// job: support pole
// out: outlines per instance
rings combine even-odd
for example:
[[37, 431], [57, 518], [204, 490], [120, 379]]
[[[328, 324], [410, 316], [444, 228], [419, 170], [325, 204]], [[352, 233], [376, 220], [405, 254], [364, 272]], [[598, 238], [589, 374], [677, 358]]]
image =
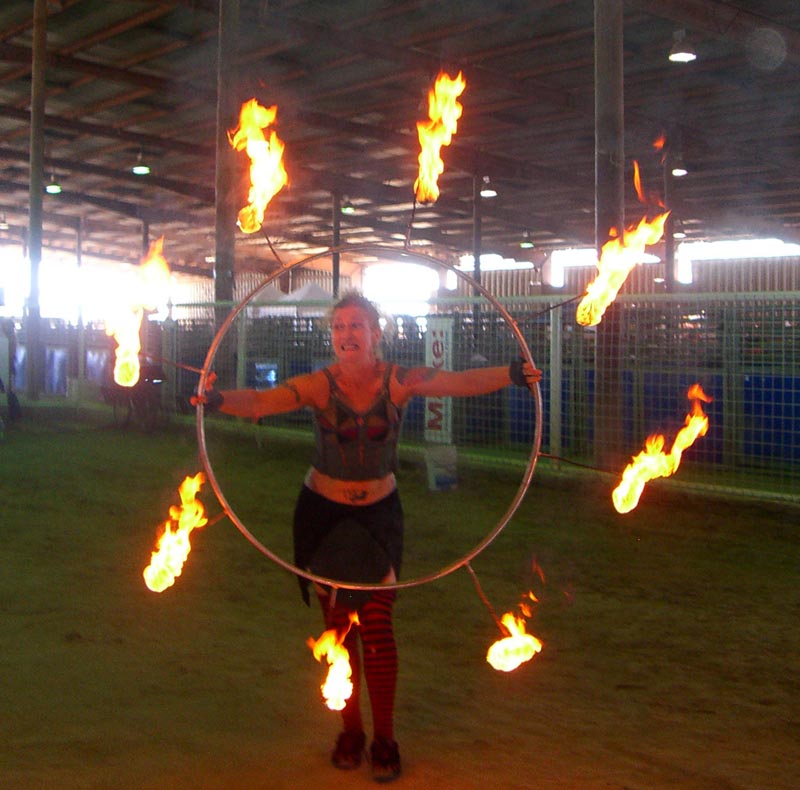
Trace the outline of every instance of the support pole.
[[[148, 352], [152, 350], [149, 343], [149, 334], [148, 330], [149, 326], [148, 316], [148, 312], [145, 310], [139, 332], [140, 340], [141, 355], [147, 356]], [[150, 239], [150, 229], [148, 220], [142, 220], [142, 258], [143, 260], [149, 251]]]
[[39, 279], [42, 248], [44, 136], [47, 4], [47, 0], [35, 0], [33, 11], [31, 93], [29, 203], [28, 249], [30, 265], [30, 287], [25, 318], [26, 364], [26, 385], [27, 397], [32, 400], [38, 399], [44, 380], [44, 350], [42, 346]]
[[[482, 198], [480, 193], [482, 185], [482, 178], [476, 174], [473, 178], [473, 259], [474, 263], [473, 278], [480, 286], [481, 282], [482, 229]], [[476, 301], [473, 307], [473, 328], [474, 344], [478, 341], [481, 313], [480, 304]], [[473, 297], [481, 295], [477, 289], [473, 289]]]
[[[240, 0], [219, 0], [219, 20], [217, 84], [216, 144], [214, 298], [217, 304], [215, 319], [217, 328], [224, 322], [234, 298], [234, 273], [238, 183], [236, 153], [228, 141], [228, 130], [236, 125], [238, 118], [238, 40]], [[235, 377], [235, 338], [228, 334], [225, 344], [218, 355], [216, 372], [221, 386], [231, 386]]]
[[[624, 120], [623, 39], [623, 0], [594, 0], [595, 48], [595, 231], [598, 256], [612, 226], [622, 235], [624, 231]], [[620, 357], [621, 311], [616, 303], [611, 304], [597, 329], [595, 362], [595, 430], [594, 455], [597, 466], [616, 468], [623, 457], [622, 432], [623, 393]]]
[[676, 280], [675, 273], [675, 255], [674, 232], [675, 228], [674, 213], [670, 204], [671, 196], [671, 185], [672, 179], [670, 158], [668, 154], [664, 157], [663, 172], [663, 201], [665, 206], [670, 212], [666, 220], [664, 230], [665, 287], [668, 293], [674, 293]]
[[[480, 193], [482, 186], [482, 179], [476, 174], [473, 179], [473, 254], [474, 262], [473, 279], [479, 284], [481, 284], [481, 263], [480, 263], [482, 251], [482, 198]], [[477, 289], [474, 295], [478, 295]]]
[[216, 217], [215, 238], [214, 293], [216, 302], [232, 302], [234, 290], [234, 254], [237, 213], [236, 198], [238, 184], [236, 154], [228, 140], [228, 130], [236, 125], [239, 107], [237, 97], [238, 73], [237, 63], [239, 16], [239, 0], [219, 0], [219, 33], [217, 74], [216, 159], [215, 202]]
[[550, 454], [559, 459], [562, 455], [561, 435], [562, 431], [562, 397], [563, 393], [562, 382], [563, 368], [562, 364], [563, 344], [562, 321], [562, 306], [558, 305], [550, 309], [550, 380], [549, 384], [550, 404], [549, 412]]
[[339, 192], [334, 192], [332, 196], [332, 243], [334, 250], [332, 254], [332, 290], [334, 301], [338, 300], [339, 296], [340, 282], [340, 255], [338, 248], [340, 244], [341, 226], [341, 196]]
[[[79, 390], [84, 386], [86, 375], [86, 333], [82, 305], [79, 304], [77, 350], [78, 355], [77, 364], [77, 379]], [[78, 272], [81, 272], [82, 265], [83, 220], [79, 217], [77, 222], [76, 231], [76, 263]]]

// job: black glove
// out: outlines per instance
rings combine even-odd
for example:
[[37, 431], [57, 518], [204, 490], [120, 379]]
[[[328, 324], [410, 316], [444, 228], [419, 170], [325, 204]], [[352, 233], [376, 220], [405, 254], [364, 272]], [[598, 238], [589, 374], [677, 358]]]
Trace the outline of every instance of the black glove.
[[525, 359], [521, 358], [512, 361], [509, 365], [509, 376], [513, 384], [517, 386], [526, 387], [532, 392], [540, 377], [535, 374], [539, 371], [534, 368], [532, 373], [528, 375], [524, 372]]
[[190, 399], [192, 405], [196, 406], [200, 403], [202, 403], [204, 407], [205, 413], [210, 414], [218, 411], [224, 402], [224, 397], [220, 392], [214, 389], [208, 389], [202, 397], [194, 396]]

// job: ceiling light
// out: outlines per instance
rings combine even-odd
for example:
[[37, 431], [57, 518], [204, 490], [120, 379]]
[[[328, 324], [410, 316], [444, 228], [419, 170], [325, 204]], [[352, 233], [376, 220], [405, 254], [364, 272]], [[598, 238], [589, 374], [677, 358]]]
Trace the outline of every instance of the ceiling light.
[[530, 232], [526, 230], [522, 238], [519, 243], [519, 247], [523, 249], [530, 249], [534, 247], [534, 243], [531, 237]]
[[692, 46], [685, 38], [686, 32], [683, 28], [674, 32], [673, 37], [673, 45], [669, 54], [669, 60], [673, 62], [686, 63], [694, 61], [697, 57], [695, 49]]
[[480, 196], [484, 198], [491, 198], [496, 197], [498, 193], [491, 184], [489, 176], [484, 176], [482, 180], [483, 180], [483, 185], [480, 191]]
[[55, 174], [51, 174], [50, 182], [46, 185], [45, 190], [48, 194], [56, 195], [62, 193], [62, 188], [60, 184], [57, 180]]
[[680, 155], [673, 158], [672, 163], [671, 169], [671, 173], [673, 177], [682, 177], [688, 175], [688, 170], [685, 165], [681, 156]]
[[135, 175], [139, 176], [150, 175], [151, 169], [143, 160], [141, 151], [139, 151], [136, 161], [132, 167], [131, 170]]
[[355, 207], [349, 199], [342, 204], [341, 209], [341, 213], [346, 215], [350, 215], [354, 214], [356, 210]]

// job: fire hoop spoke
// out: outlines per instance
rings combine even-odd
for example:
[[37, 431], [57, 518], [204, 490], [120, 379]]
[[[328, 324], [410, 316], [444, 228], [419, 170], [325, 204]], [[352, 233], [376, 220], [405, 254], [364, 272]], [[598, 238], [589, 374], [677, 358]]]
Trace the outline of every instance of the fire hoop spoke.
[[[465, 566], [487, 548], [504, 529], [520, 505], [532, 480], [540, 450], [542, 430], [542, 404], [539, 384], [530, 390], [534, 402], [534, 433], [526, 466], [520, 483], [508, 506], [497, 522], [475, 546], [458, 559], [434, 572], [390, 583], [368, 584], [350, 582], [321, 576], [295, 566], [271, 550], [250, 531], [228, 501], [220, 485], [210, 460], [207, 445], [203, 403], [198, 405], [196, 416], [196, 430], [200, 456], [207, 480], [225, 513], [239, 531], [259, 552], [279, 566], [293, 574], [311, 582], [343, 589], [365, 591], [403, 589], [417, 586], [440, 579]], [[255, 298], [274, 281], [288, 271], [338, 252], [350, 252], [389, 253], [404, 260], [448, 269], [488, 301], [500, 315], [519, 346], [519, 356], [526, 362], [535, 367], [528, 345], [516, 321], [485, 287], [454, 266], [410, 249], [373, 244], [337, 246], [281, 266], [265, 279], [236, 305], [220, 326], [209, 347], [198, 382], [197, 395], [203, 396], [212, 379], [215, 358], [225, 336], [238, 317]]]

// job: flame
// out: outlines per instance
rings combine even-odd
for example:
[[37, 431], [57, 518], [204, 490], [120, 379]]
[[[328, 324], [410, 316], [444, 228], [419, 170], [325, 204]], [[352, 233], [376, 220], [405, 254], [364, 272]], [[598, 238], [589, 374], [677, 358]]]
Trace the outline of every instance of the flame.
[[132, 387], [138, 382], [140, 373], [139, 353], [141, 349], [140, 329], [145, 310], [154, 310], [165, 301], [168, 293], [170, 271], [162, 252], [164, 240], [163, 236], [151, 244], [136, 273], [134, 282], [120, 291], [121, 301], [118, 301], [105, 321], [105, 332], [116, 340], [117, 346], [115, 350], [114, 381], [121, 386]]
[[193, 477], [187, 476], [179, 487], [182, 506], [170, 506], [169, 511], [169, 518], [164, 525], [164, 531], [158, 540], [156, 550], [152, 553], [150, 564], [143, 570], [143, 577], [148, 588], [155, 592], [160, 592], [173, 585], [176, 577], [180, 575], [191, 548], [189, 536], [193, 529], [204, 526], [207, 522], [203, 505], [195, 498], [205, 480], [203, 472], [199, 472]]
[[683, 452], [694, 443], [697, 438], [705, 435], [708, 429], [708, 418], [703, 411], [701, 401], [708, 403], [712, 401], [711, 397], [706, 395], [699, 384], [695, 384], [688, 390], [687, 397], [692, 403], [691, 413], [687, 414], [684, 426], [678, 433], [668, 454], [663, 452], [665, 437], [661, 435], [653, 435], [647, 438], [644, 451], [635, 456], [624, 471], [620, 482], [611, 495], [615, 509], [620, 513], [628, 513], [636, 507], [645, 485], [651, 479], [670, 476], [679, 468]]
[[316, 641], [310, 636], [306, 643], [312, 650], [315, 659], [321, 662], [322, 658], [326, 657], [329, 667], [325, 682], [320, 687], [327, 706], [331, 710], [342, 710], [353, 692], [353, 685], [351, 680], [352, 670], [349, 660], [349, 651], [342, 645], [352, 626], [360, 623], [356, 612], [349, 612], [349, 623], [345, 631], [341, 634], [335, 629], [326, 630]]
[[453, 136], [457, 130], [457, 124], [463, 110], [462, 105], [457, 100], [466, 87], [466, 83], [460, 71], [454, 80], [441, 71], [428, 95], [428, 108], [429, 120], [416, 123], [421, 149], [418, 159], [419, 163], [419, 174], [414, 186], [416, 199], [422, 203], [433, 203], [439, 198], [438, 177], [444, 172], [444, 164], [440, 156], [441, 147], [450, 145]]
[[640, 262], [646, 246], [654, 244], [661, 239], [669, 212], [664, 212], [650, 221], [644, 216], [636, 228], [626, 231], [623, 238], [612, 238], [602, 247], [597, 276], [587, 287], [586, 293], [578, 306], [576, 313], [576, 321], [583, 326], [594, 326], [599, 324], [607, 308], [616, 297], [620, 289], [631, 270]]
[[507, 672], [511, 672], [521, 664], [528, 661], [543, 648], [541, 641], [526, 632], [524, 615], [519, 617], [510, 612], [503, 615], [501, 622], [509, 635], [493, 643], [487, 653], [486, 660], [496, 670]]
[[236, 151], [245, 150], [251, 162], [250, 171], [251, 185], [248, 196], [248, 204], [239, 211], [237, 223], [244, 233], [254, 233], [261, 228], [266, 208], [270, 201], [288, 182], [288, 177], [282, 161], [284, 144], [272, 129], [268, 140], [262, 131], [274, 123], [277, 113], [276, 105], [269, 108], [261, 106], [255, 98], [243, 103], [240, 111], [239, 126], [228, 134], [229, 142]]
[[637, 161], [634, 160], [633, 164], [634, 168], [634, 187], [638, 198], [642, 204], [646, 202], [642, 186], [639, 166]]
[[[599, 324], [608, 306], [613, 302], [631, 270], [640, 262], [646, 247], [655, 244], [662, 238], [669, 211], [665, 211], [651, 220], [645, 215], [636, 227], [628, 228], [620, 238], [615, 227], [610, 230], [610, 239], [602, 246], [600, 259], [597, 265], [598, 273], [594, 280], [589, 284], [576, 312], [576, 319], [579, 324], [585, 326], [594, 326]], [[634, 161], [634, 186], [641, 202], [646, 202], [642, 187], [638, 163]], [[659, 205], [664, 206], [659, 199]]]
[[657, 138], [653, 141], [652, 145], [655, 151], [660, 151], [661, 153], [660, 162], [662, 166], [665, 164], [668, 150], [667, 145], [667, 139], [665, 133], [661, 132]]

